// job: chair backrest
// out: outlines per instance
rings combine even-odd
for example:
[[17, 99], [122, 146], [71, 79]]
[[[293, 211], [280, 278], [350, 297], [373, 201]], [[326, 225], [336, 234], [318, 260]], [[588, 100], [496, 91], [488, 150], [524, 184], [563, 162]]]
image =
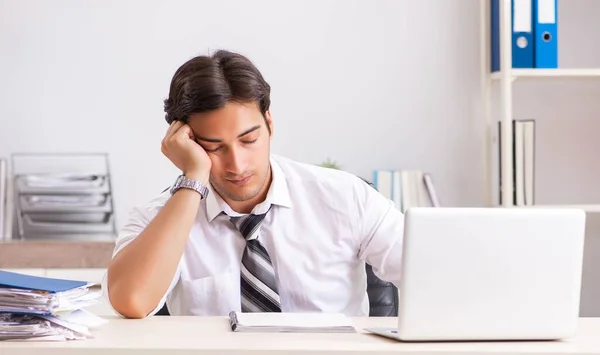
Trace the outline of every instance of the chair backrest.
[[370, 309], [369, 310], [369, 316], [374, 317], [394, 317], [398, 315], [398, 291], [396, 286], [392, 282], [384, 281], [377, 277], [374, 273], [371, 265], [366, 264], [367, 282], [367, 292], [369, 300]]

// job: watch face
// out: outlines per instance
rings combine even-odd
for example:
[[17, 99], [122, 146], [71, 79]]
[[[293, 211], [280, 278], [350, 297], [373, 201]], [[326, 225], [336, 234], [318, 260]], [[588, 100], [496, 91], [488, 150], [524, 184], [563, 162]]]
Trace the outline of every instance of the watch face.
[[181, 174], [180, 176], [178, 176], [175, 182], [171, 188], [170, 191], [171, 195], [172, 194], [181, 186], [181, 182], [183, 177]]

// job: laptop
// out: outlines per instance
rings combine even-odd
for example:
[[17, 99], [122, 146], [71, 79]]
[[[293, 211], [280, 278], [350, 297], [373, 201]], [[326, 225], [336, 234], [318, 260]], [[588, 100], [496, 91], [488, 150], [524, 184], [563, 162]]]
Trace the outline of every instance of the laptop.
[[395, 329], [375, 328], [364, 329], [369, 332], [402, 341], [479, 341], [510, 340], [555, 340], [574, 336], [577, 330], [579, 311], [585, 228], [585, 212], [576, 209], [550, 208], [409, 208], [405, 214], [405, 229], [402, 264], [403, 270], [399, 288], [398, 325]]

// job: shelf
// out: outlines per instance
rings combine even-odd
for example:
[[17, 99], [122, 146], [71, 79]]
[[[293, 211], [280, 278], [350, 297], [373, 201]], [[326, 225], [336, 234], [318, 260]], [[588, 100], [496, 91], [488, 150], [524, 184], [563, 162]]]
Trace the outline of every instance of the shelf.
[[572, 208], [584, 210], [585, 212], [592, 213], [600, 213], [600, 204], [575, 205], [572, 205], [567, 204], [563, 205], [544, 205], [522, 206], [516, 206], [514, 207], [521, 208]]
[[[512, 69], [511, 76], [514, 79], [573, 79], [577, 78], [592, 79], [600, 79], [600, 69], [594, 68], [584, 68], [580, 69]], [[497, 80], [501, 79], [501, 72], [495, 72], [490, 75], [493, 80]]]

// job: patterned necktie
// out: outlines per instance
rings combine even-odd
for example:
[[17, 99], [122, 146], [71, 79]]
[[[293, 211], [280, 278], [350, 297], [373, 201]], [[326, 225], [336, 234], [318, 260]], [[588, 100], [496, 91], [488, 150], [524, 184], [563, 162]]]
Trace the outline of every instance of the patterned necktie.
[[241, 265], [241, 306], [242, 312], [281, 312], [280, 300], [274, 272], [269, 255], [258, 239], [260, 226], [267, 213], [259, 215], [250, 215], [239, 217], [230, 217], [231, 221], [240, 232], [246, 241], [246, 247], [243, 253]]

